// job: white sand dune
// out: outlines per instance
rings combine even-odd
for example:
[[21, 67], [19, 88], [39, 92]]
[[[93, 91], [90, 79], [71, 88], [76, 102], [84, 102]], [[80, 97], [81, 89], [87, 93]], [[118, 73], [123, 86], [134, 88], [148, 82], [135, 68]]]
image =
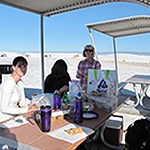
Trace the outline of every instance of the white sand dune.
[[[117, 55], [118, 63], [119, 82], [126, 80], [129, 77], [135, 74], [146, 74], [144, 75], [150, 74], [150, 56], [146, 55], [142, 55], [124, 54], [119, 54]], [[6, 54], [6, 57], [0, 57], [0, 65], [1, 64], [11, 64], [13, 59], [17, 56], [21, 55], [25, 57], [28, 60], [29, 64], [27, 73], [23, 79], [26, 87], [37, 88], [41, 88], [42, 83], [41, 80], [41, 57], [40, 53], [25, 53], [5, 52], [0, 52], [0, 56], [3, 54]], [[72, 79], [76, 79], [76, 74], [77, 66], [79, 62], [83, 57], [81, 53], [45, 53], [44, 57], [45, 73], [45, 77], [51, 72], [51, 68], [56, 60], [59, 59], [64, 59], [66, 62], [68, 66], [68, 71]], [[114, 55], [112, 54], [104, 54], [102, 55], [98, 55], [98, 58], [102, 65], [102, 69], [115, 69], [114, 60]], [[5, 78], [5, 74], [3, 77]]]

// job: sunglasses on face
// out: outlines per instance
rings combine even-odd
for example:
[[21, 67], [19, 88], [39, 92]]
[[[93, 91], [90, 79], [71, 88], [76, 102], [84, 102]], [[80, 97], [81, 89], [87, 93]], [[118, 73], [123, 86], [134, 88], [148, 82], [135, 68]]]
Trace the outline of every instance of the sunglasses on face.
[[85, 52], [93, 52], [93, 50], [87, 49], [86, 48]]

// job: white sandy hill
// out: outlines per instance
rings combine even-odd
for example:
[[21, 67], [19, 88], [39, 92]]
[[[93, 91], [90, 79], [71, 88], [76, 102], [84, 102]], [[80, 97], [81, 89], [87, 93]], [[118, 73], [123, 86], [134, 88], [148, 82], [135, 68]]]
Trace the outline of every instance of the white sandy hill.
[[[131, 62], [146, 63], [150, 63], [150, 55], [144, 55], [130, 54], [126, 54], [120, 53], [122, 54], [117, 54], [117, 60], [120, 62]], [[103, 61], [113, 61], [114, 59], [114, 55], [112, 54], [101, 54], [103, 55], [98, 55], [98, 58]]]
[[[11, 64], [13, 59], [17, 56], [24, 56], [28, 61], [29, 62], [27, 74], [23, 77], [24, 82], [26, 87], [32, 87], [41, 88], [42, 83], [41, 78], [42, 80], [41, 73], [41, 54], [39, 53], [26, 53], [6, 52], [0, 52], [0, 64]], [[146, 74], [150, 75], [150, 56], [146, 55], [142, 55], [124, 54], [117, 54], [118, 61], [118, 65], [119, 81], [121, 81], [125, 80], [131, 76], [135, 74]], [[81, 53], [44, 53], [44, 70], [45, 78], [51, 71], [51, 69], [53, 65], [57, 59], [64, 59], [66, 62], [68, 66], [68, 71], [72, 79], [76, 79], [76, 73], [78, 64], [80, 60], [84, 59], [84, 58]], [[112, 54], [104, 54], [102, 55], [98, 55], [98, 58], [102, 65], [102, 69], [115, 69], [114, 64], [114, 55]], [[1, 56], [2, 54], [6, 54], [5, 57]]]

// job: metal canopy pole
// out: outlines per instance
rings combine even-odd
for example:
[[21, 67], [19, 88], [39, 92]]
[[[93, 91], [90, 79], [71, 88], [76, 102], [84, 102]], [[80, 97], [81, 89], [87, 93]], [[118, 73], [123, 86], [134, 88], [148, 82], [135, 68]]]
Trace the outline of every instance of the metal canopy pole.
[[42, 79], [41, 77], [42, 81], [42, 93], [44, 90], [44, 32], [43, 19], [43, 15], [41, 15], [40, 19], [41, 25], [40, 23], [41, 31], [41, 71]]
[[98, 61], [98, 56], [96, 52], [96, 49], [93, 36], [92, 35], [91, 29], [89, 28], [88, 27], [90, 37], [92, 44], [95, 48], [95, 56]]
[[115, 63], [116, 77], [116, 81], [117, 79], [116, 84], [116, 96], [118, 93], [118, 72], [117, 59], [116, 48], [116, 44], [114, 36], [113, 39], [113, 43], [114, 55]]

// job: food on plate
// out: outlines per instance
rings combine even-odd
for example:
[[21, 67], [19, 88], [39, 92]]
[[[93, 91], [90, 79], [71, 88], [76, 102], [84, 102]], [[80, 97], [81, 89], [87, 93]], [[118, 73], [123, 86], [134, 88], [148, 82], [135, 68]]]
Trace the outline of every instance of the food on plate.
[[77, 134], [82, 133], [82, 128], [78, 127], [80, 128], [73, 128], [65, 130], [68, 134], [72, 136]]

